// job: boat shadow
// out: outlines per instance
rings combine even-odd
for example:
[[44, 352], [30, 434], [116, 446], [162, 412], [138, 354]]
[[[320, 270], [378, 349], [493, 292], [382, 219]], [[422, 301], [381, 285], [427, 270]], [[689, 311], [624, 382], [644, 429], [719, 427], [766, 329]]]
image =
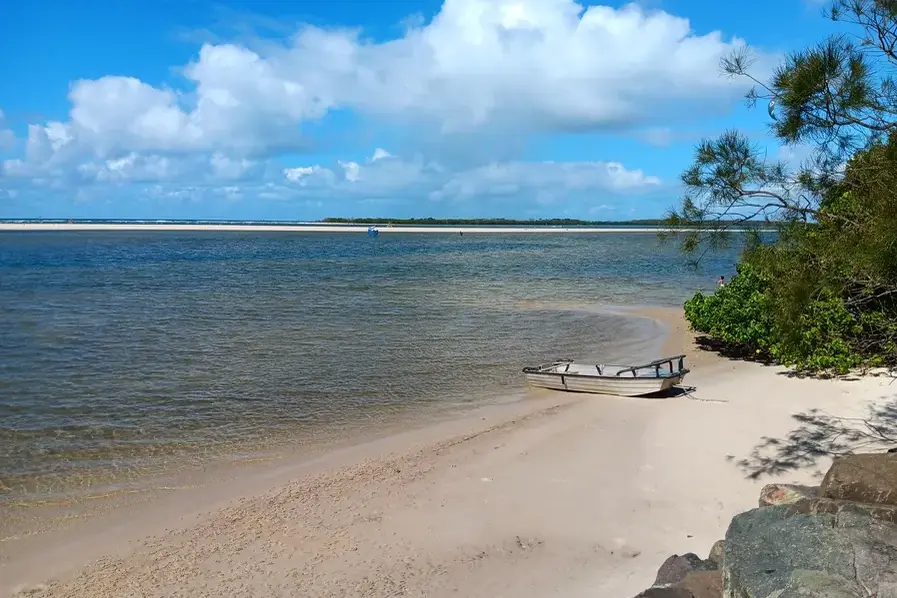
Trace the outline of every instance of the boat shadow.
[[664, 399], [686, 397], [690, 395], [696, 391], [696, 387], [692, 386], [676, 386], [653, 393], [642, 395], [635, 398]]

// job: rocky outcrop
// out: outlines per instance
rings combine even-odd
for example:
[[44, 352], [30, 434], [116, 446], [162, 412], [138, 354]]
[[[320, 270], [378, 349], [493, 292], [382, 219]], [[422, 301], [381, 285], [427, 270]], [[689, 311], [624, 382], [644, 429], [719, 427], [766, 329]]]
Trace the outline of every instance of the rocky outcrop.
[[760, 494], [759, 503], [759, 507], [793, 504], [805, 499], [815, 498], [819, 496], [819, 487], [784, 484], [771, 484], [763, 487]]
[[659, 569], [654, 585], [638, 596], [661, 598], [897, 598], [897, 453], [853, 455], [836, 459], [819, 487], [771, 484], [761, 490], [758, 507], [732, 518], [724, 541], [715, 543], [707, 559], [701, 559], [692, 553], [671, 556]]
[[897, 505], [897, 458], [892, 454], [860, 454], [836, 458], [824, 478], [820, 490], [821, 497], [887, 505]]
[[719, 569], [718, 564], [710, 560], [704, 560], [693, 553], [687, 553], [683, 555], [674, 555], [670, 557], [663, 563], [659, 569], [653, 585], [656, 586], [662, 586], [679, 583], [691, 572], [699, 572], [714, 571]]
[[637, 598], [717, 598], [721, 597], [723, 574], [720, 568], [720, 563], [723, 545], [719, 542], [714, 546], [708, 559], [702, 559], [693, 553], [687, 553], [683, 555], [672, 555], [660, 567], [652, 587], [639, 594]]
[[897, 577], [891, 563], [897, 563], [897, 527], [891, 524], [871, 521], [865, 514], [850, 512], [834, 514], [800, 514], [785, 505], [754, 509], [736, 516], [732, 521], [726, 534], [724, 580], [725, 598], [784, 598], [818, 596], [866, 598], [870, 596], [897, 596]]

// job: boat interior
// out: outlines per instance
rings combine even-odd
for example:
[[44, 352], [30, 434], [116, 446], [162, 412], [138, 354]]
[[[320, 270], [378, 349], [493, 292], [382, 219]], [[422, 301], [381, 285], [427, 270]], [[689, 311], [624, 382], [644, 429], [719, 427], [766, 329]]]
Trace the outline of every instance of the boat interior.
[[568, 360], [564, 360], [539, 368], [543, 373], [550, 373], [602, 377], [625, 377], [648, 378], [666, 377], [689, 372], [684, 366], [684, 355], [678, 355], [657, 360], [643, 365], [599, 364], [578, 363]]

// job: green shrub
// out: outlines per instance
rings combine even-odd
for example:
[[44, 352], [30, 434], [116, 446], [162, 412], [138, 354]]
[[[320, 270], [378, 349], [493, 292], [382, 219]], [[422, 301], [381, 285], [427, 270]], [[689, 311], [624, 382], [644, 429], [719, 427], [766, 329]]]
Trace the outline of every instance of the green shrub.
[[[684, 304], [685, 316], [693, 330], [710, 338], [728, 355], [769, 360], [804, 371], [826, 371], [844, 373], [859, 366], [876, 366], [893, 364], [897, 358], [897, 320], [881, 310], [851, 313], [841, 298], [826, 294], [806, 301], [801, 312], [794, 316], [793, 305], [782, 306], [783, 296], [774, 293], [769, 279], [761, 273], [759, 268], [748, 262], [742, 262], [730, 283], [720, 288], [712, 295], [697, 293]], [[869, 344], [869, 338], [886, 339], [883, 343]]]
[[727, 285], [721, 287], [712, 295], [706, 296], [699, 292], [684, 304], [685, 316], [693, 329], [723, 344], [728, 351], [745, 355], [769, 357], [772, 351], [773, 327], [768, 303], [767, 284], [751, 265], [743, 263], [738, 265], [737, 273]]

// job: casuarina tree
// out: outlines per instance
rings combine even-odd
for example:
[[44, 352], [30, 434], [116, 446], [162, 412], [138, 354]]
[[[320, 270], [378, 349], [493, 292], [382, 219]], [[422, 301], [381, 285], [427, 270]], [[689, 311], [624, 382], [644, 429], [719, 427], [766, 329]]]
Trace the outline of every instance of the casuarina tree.
[[[749, 105], [768, 108], [771, 133], [784, 145], [798, 148], [808, 156], [798, 167], [767, 159], [765, 150], [736, 130], [698, 144], [693, 163], [681, 176], [685, 191], [681, 204], [666, 219], [683, 249], [697, 263], [706, 252], [742, 238], [745, 243], [738, 278], [709, 298], [699, 293], [686, 304], [686, 314], [693, 328], [730, 350], [808, 369], [844, 371], [856, 366], [897, 365], [897, 97], [897, 0], [836, 0], [827, 10], [827, 16], [843, 26], [843, 32], [788, 56], [766, 81], [753, 75], [751, 55], [743, 51], [727, 57], [721, 65], [727, 75], [751, 79], [754, 85], [747, 97]], [[732, 230], [759, 222], [774, 233], [764, 238], [762, 233], [734, 234]]]

